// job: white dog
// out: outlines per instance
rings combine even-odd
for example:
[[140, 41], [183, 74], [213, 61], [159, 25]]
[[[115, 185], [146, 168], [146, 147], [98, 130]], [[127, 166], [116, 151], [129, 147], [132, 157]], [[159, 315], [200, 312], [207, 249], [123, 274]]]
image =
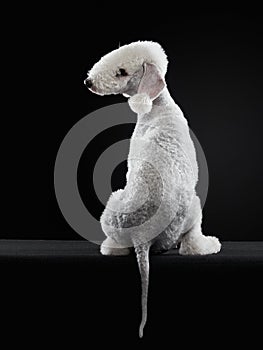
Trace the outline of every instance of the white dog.
[[142, 321], [140, 327], [140, 337], [142, 337], [147, 315], [147, 301], [149, 270], [149, 249], [153, 252], [163, 252], [180, 243], [179, 253], [186, 255], [200, 254], [200, 255], [216, 253], [220, 251], [221, 245], [217, 238], [203, 235], [201, 229], [202, 212], [200, 201], [195, 192], [195, 187], [198, 180], [198, 168], [194, 146], [189, 134], [188, 124], [180, 109], [170, 96], [164, 79], [167, 69], [168, 60], [165, 53], [158, 43], [145, 41], [132, 43], [121, 47], [101, 58], [99, 62], [94, 65], [85, 81], [85, 85], [93, 92], [100, 95], [111, 94], [122, 94], [129, 98], [129, 104], [131, 109], [138, 114], [137, 124], [131, 139], [128, 160], [127, 184], [123, 190], [118, 190], [112, 194], [101, 217], [102, 228], [107, 237], [101, 246], [101, 253], [105, 255], [124, 255], [130, 253], [130, 248], [134, 246], [142, 279]]

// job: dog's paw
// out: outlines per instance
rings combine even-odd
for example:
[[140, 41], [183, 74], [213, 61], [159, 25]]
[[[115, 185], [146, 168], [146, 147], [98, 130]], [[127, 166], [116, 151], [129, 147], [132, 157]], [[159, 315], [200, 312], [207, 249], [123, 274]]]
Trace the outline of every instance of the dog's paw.
[[130, 252], [131, 251], [127, 248], [111, 248], [103, 246], [101, 246], [100, 249], [101, 254], [109, 256], [109, 255], [114, 256], [119, 256], [128, 255]]
[[120, 256], [127, 255], [130, 253], [130, 249], [129, 248], [121, 247], [117, 244], [109, 237], [107, 237], [101, 245], [100, 250], [101, 254], [104, 255]]
[[199, 236], [191, 237], [186, 237], [182, 240], [181, 245], [179, 250], [179, 254], [184, 255], [200, 255], [215, 254], [219, 252], [221, 248], [221, 244], [217, 238], [215, 237], [210, 236], [198, 235]]

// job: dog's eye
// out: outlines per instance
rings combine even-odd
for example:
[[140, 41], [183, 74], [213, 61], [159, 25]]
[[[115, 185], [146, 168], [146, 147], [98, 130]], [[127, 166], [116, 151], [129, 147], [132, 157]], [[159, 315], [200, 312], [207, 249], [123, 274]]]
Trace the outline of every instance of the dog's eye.
[[129, 75], [128, 74], [125, 69], [121, 68], [117, 71], [116, 76], [116, 77], [125, 76]]

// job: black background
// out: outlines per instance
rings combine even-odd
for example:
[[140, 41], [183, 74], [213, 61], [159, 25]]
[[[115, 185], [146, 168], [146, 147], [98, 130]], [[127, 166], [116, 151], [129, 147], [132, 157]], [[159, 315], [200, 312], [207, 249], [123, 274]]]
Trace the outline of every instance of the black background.
[[[8, 43], [11, 63], [10, 77], [12, 97], [6, 119], [9, 138], [4, 149], [6, 182], [3, 186], [7, 193], [1, 234], [0, 238], [73, 239], [83, 239], [71, 229], [62, 216], [56, 202], [53, 186], [53, 172], [56, 154], [60, 144], [68, 131], [76, 122], [90, 112], [107, 105], [125, 101], [124, 96], [97, 96], [89, 92], [83, 84], [87, 72], [101, 56], [123, 44], [138, 40], [156, 40], [164, 47], [169, 59], [167, 82], [171, 94], [183, 110], [192, 130], [198, 138], [205, 152], [209, 168], [210, 184], [208, 196], [204, 210], [204, 233], [217, 235], [221, 240], [263, 240], [260, 219], [262, 212], [262, 128], [263, 124], [262, 91], [263, 68], [262, 25], [260, 17], [256, 11], [221, 10], [204, 9], [197, 11], [181, 10], [174, 16], [162, 15], [156, 12], [152, 15], [141, 14], [137, 16], [135, 11], [118, 7], [108, 17], [106, 8], [101, 16], [94, 16], [94, 11], [64, 6], [58, 9], [35, 9], [35, 13], [28, 22], [24, 19], [22, 28], [17, 27]], [[123, 184], [124, 172], [119, 169], [112, 180], [115, 188]], [[80, 176], [85, 179], [85, 172]]]

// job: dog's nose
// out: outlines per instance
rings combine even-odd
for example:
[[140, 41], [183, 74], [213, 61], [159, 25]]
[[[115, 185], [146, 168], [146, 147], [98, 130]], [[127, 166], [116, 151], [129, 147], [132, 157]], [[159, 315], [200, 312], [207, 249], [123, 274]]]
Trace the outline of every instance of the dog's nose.
[[91, 88], [93, 84], [92, 83], [91, 79], [88, 78], [84, 80], [84, 84], [85, 84], [87, 88]]

